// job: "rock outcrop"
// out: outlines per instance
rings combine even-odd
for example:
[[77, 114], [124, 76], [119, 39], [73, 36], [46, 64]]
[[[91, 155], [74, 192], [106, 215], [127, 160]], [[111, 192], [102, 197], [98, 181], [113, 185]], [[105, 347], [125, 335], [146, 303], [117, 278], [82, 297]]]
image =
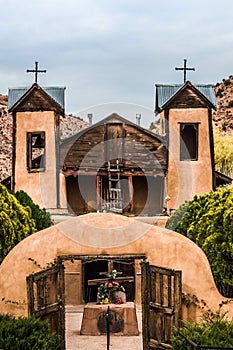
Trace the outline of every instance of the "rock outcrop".
[[231, 74], [228, 79], [223, 79], [221, 83], [217, 83], [215, 87], [216, 96], [217, 102], [217, 109], [213, 114], [213, 120], [214, 124], [218, 127], [221, 132], [225, 132], [228, 133], [233, 132], [233, 77]]

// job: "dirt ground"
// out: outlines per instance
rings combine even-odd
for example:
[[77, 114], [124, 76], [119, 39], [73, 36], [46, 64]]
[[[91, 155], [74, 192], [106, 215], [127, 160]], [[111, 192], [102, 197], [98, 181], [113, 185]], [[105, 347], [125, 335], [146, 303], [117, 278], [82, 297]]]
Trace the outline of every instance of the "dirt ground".
[[[66, 350], [107, 350], [107, 339], [105, 335], [97, 336], [88, 336], [80, 335], [80, 331], [81, 327], [83, 312], [83, 306], [78, 307], [70, 307], [72, 306], [66, 308]], [[110, 338], [110, 349], [113, 350], [129, 349], [136, 350], [142, 350], [142, 334], [141, 309], [137, 307], [137, 316], [139, 331], [139, 336], [133, 336], [111, 335]]]

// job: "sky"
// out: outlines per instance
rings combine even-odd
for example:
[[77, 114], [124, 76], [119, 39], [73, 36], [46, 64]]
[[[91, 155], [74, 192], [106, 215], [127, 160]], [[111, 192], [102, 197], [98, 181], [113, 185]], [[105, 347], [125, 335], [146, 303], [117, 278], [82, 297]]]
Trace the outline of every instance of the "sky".
[[47, 74], [39, 73], [38, 82], [40, 86], [66, 86], [66, 113], [80, 116], [88, 122], [87, 113], [93, 113], [93, 123], [115, 112], [136, 123], [136, 113], [141, 114], [141, 125], [147, 128], [154, 119], [155, 84], [171, 84], [183, 82], [183, 73], [174, 69], [182, 66], [185, 57], [188, 67], [195, 67], [195, 72], [191, 71], [187, 73], [187, 79], [193, 83], [214, 84], [233, 74], [233, 31], [232, 26], [233, 0], [192, 0], [96, 0], [0, 0], [0, 45], [1, 49], [0, 60], [0, 94], [8, 94], [8, 88], [26, 86], [31, 86], [34, 82], [34, 74], [26, 73], [26, 69], [34, 69], [35, 61], [39, 61], [39, 69], [47, 69]]

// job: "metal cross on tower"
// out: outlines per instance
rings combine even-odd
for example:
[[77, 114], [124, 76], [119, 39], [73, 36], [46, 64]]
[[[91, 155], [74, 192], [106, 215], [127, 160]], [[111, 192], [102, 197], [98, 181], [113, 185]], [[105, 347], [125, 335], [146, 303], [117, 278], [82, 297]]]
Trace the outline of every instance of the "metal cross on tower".
[[35, 69], [33, 70], [29, 70], [28, 68], [26, 72], [28, 73], [31, 72], [31, 73], [35, 73], [35, 83], [37, 83], [38, 73], [46, 73], [46, 70], [39, 70], [38, 67], [38, 63], [36, 60], [35, 65]]
[[184, 72], [184, 84], [186, 81], [186, 73], [189, 69], [190, 72], [190, 70], [195, 71], [195, 68], [187, 68], [187, 59], [184, 59], [184, 67], [180, 68], [175, 67], [175, 70], [183, 70]]

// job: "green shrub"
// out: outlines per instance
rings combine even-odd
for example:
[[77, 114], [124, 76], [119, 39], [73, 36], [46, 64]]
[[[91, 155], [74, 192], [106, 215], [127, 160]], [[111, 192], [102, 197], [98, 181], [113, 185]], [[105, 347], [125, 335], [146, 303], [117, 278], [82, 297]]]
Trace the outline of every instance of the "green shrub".
[[214, 346], [231, 347], [233, 343], [233, 320], [229, 321], [225, 318], [226, 314], [221, 314], [220, 309], [215, 313], [209, 314], [205, 314], [202, 321], [191, 324], [192, 323], [186, 323], [184, 328], [174, 328], [172, 335], [172, 344], [173, 350], [177, 350], [186, 349], [186, 342], [184, 338], [180, 334], [181, 331], [185, 336], [199, 345], [208, 346]]
[[59, 338], [56, 333], [52, 332], [48, 324], [37, 319], [31, 318], [20, 318], [16, 319], [10, 315], [0, 315], [0, 349], [5, 350], [54, 350], [59, 349]]
[[216, 284], [219, 285], [233, 286], [233, 277], [232, 273], [233, 259], [233, 187], [227, 187], [229, 188], [212, 191], [204, 195], [194, 196], [193, 200], [182, 205], [170, 218], [167, 222], [166, 227], [180, 233], [195, 242], [205, 253], [209, 261]]
[[36, 226], [36, 230], [39, 231], [44, 229], [52, 225], [52, 222], [50, 216], [45, 210], [46, 209], [41, 209], [38, 205], [34, 203], [30, 196], [25, 192], [21, 190], [14, 193], [14, 194], [20, 203], [21, 204], [25, 207], [29, 207], [31, 211], [32, 218], [34, 219]]
[[13, 247], [23, 239], [36, 231], [35, 223], [31, 216], [31, 211], [29, 207], [23, 207], [13, 195], [9, 193], [5, 186], [0, 184], [0, 247], [0, 263]]

